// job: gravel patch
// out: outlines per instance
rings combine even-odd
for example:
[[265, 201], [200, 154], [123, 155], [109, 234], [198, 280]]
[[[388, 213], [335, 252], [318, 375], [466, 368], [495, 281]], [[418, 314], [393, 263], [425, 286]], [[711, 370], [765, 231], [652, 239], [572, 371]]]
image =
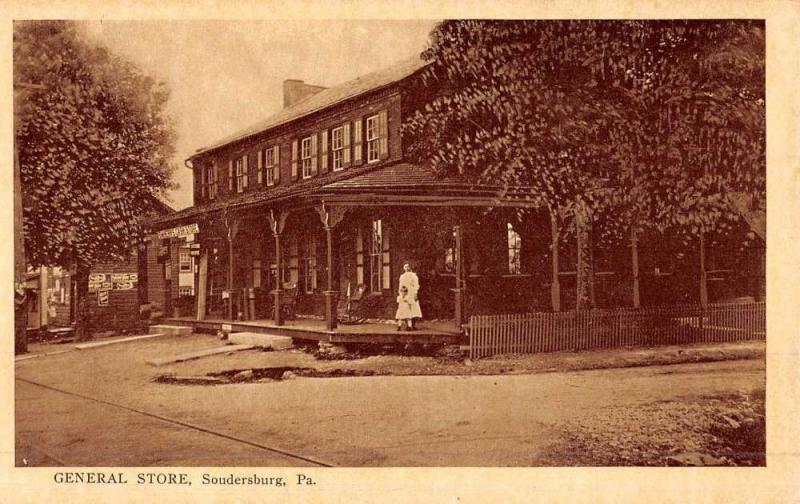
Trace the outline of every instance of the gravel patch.
[[677, 465], [706, 466], [765, 466], [765, 432], [764, 395], [763, 391], [716, 397], [690, 398], [680, 401], [657, 402], [637, 407], [613, 407], [600, 410], [593, 416], [572, 420], [560, 426], [564, 441], [548, 450], [548, 465], [597, 466], [660, 466]]

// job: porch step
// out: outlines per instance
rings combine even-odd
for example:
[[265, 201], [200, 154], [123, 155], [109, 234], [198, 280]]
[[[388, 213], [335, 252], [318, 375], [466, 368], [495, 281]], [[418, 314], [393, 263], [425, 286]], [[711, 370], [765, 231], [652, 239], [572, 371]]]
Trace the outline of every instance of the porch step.
[[185, 326], [169, 325], [150, 325], [149, 328], [149, 333], [153, 334], [156, 333], [161, 333], [169, 335], [189, 335], [193, 333], [192, 327]]
[[160, 366], [197, 359], [204, 357], [235, 352], [239, 351], [252, 349], [253, 345], [238, 344], [240, 345], [226, 345], [209, 349], [181, 354], [176, 356], [151, 359], [146, 361], [147, 364], [154, 366]]
[[228, 339], [231, 343], [238, 344], [244, 344], [276, 350], [288, 349], [293, 347], [293, 342], [291, 337], [281, 336], [251, 332], [236, 332], [230, 334]]

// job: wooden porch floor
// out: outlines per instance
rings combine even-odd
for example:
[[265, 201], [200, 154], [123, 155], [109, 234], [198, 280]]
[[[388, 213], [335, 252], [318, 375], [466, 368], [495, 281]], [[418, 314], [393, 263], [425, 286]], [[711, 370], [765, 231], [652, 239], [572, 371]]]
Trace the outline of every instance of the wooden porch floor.
[[395, 324], [379, 323], [366, 323], [349, 325], [340, 323], [333, 331], [326, 329], [324, 320], [308, 318], [300, 318], [285, 321], [283, 326], [278, 326], [270, 319], [242, 321], [230, 321], [222, 319], [209, 319], [198, 321], [191, 317], [164, 318], [164, 323], [192, 327], [195, 332], [215, 332], [223, 329], [223, 326], [230, 326], [230, 332], [253, 332], [287, 336], [298, 339], [323, 341], [333, 343], [365, 343], [384, 344], [399, 343], [460, 344], [466, 342], [466, 337], [454, 325], [452, 321], [424, 321], [417, 324], [418, 331], [397, 331]]

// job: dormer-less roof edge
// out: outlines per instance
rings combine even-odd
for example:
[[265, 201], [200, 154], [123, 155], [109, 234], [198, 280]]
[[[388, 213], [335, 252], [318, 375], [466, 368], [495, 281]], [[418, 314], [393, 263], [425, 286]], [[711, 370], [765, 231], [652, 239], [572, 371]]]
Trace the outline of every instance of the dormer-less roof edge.
[[402, 61], [394, 65], [356, 78], [307, 97], [290, 107], [286, 108], [247, 128], [222, 139], [209, 146], [198, 149], [189, 157], [187, 161], [229, 145], [263, 133], [272, 129], [309, 116], [328, 108], [369, 93], [381, 90], [411, 76], [429, 64], [416, 56]]

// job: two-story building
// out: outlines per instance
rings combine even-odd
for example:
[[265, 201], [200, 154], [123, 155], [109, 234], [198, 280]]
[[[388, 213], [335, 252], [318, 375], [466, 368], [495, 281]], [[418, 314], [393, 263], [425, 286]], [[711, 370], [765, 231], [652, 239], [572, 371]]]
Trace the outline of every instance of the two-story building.
[[417, 81], [426, 63], [417, 57], [329, 89], [293, 80], [284, 82], [284, 109], [255, 125], [196, 151], [185, 163], [194, 173], [194, 206], [153, 221], [156, 230], [197, 224], [199, 249], [196, 279], [196, 320], [272, 319], [277, 326], [283, 323], [282, 303], [291, 295], [297, 315], [324, 317], [330, 329], [336, 326], [337, 304], [363, 290], [360, 305], [370, 318], [393, 319], [395, 311], [398, 279], [404, 262], [409, 260], [421, 281], [420, 301], [425, 319], [451, 320], [460, 328], [466, 306], [470, 312], [511, 311], [550, 306], [552, 289], [549, 274], [550, 219], [519, 219], [519, 208], [536, 209], [535, 197], [519, 188], [477, 186], [458, 179], [440, 179], [425, 167], [407, 162], [400, 129], [404, 118], [425, 98]]
[[[410, 163], [401, 133], [402, 121], [425, 103], [436, 87], [420, 83], [425, 62], [415, 58], [328, 89], [295, 80], [284, 81], [284, 108], [255, 125], [196, 151], [186, 162], [194, 176], [194, 206], [152, 221], [153, 230], [196, 229], [191, 253], [197, 256], [194, 317], [197, 321], [271, 320], [272, 327], [282, 325], [288, 298], [294, 315], [323, 318], [329, 331], [337, 326], [337, 307], [358, 295], [361, 314], [374, 319], [393, 319], [399, 278], [404, 262], [410, 261], [421, 282], [420, 301], [425, 319], [452, 320], [451, 327], [460, 328], [467, 314], [539, 311], [574, 306], [576, 245], [568, 242], [528, 188], [472, 184], [460, 178], [440, 178], [423, 165]], [[595, 249], [596, 300], [598, 307], [631, 306], [634, 276], [626, 243], [617, 250]], [[669, 301], [651, 295], [651, 302], [691, 302], [691, 296], [674, 295]], [[656, 264], [653, 270], [660, 280], [662, 272]]]

